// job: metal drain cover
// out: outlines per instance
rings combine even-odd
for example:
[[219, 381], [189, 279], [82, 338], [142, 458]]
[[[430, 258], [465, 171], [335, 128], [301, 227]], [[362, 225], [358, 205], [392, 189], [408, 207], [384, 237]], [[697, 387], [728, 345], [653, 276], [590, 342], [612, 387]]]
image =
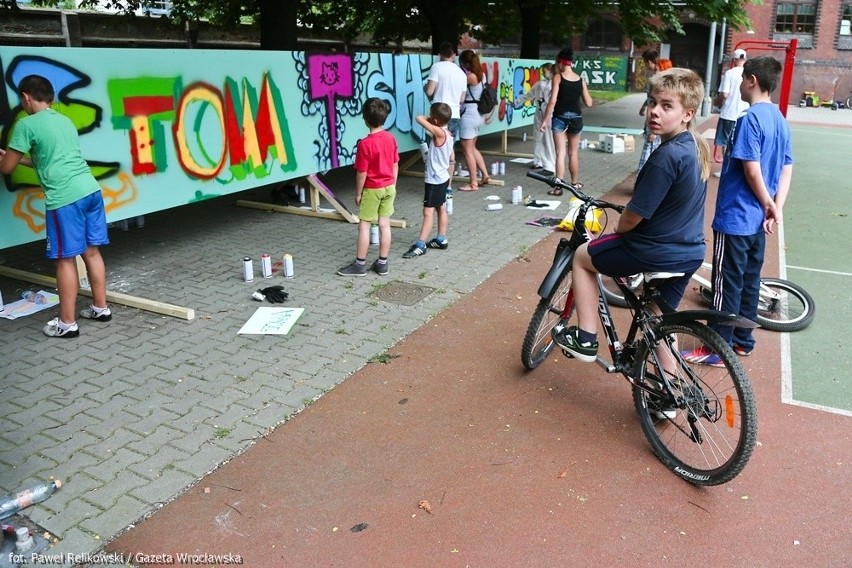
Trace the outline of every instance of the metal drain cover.
[[405, 282], [393, 281], [376, 291], [375, 296], [379, 299], [386, 302], [409, 306], [415, 304], [426, 297], [434, 291], [434, 288]]

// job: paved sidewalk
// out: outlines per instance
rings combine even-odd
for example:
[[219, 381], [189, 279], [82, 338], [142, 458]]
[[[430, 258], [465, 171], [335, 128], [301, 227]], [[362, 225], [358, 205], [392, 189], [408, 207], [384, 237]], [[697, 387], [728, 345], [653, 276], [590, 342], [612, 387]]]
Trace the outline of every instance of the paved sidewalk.
[[[394, 229], [389, 277], [341, 278], [334, 272], [353, 258], [356, 227], [346, 223], [235, 207], [236, 199], [268, 200], [266, 188], [148, 215], [144, 228], [111, 232], [112, 245], [104, 249], [110, 290], [196, 309], [196, 321], [189, 322], [115, 305], [112, 323], [82, 322], [79, 340], [47, 340], [40, 329], [54, 315], [55, 310], [12, 321], [1, 319], [0, 413], [6, 418], [0, 442], [0, 492], [10, 493], [29, 483], [53, 476], [64, 481], [63, 490], [26, 512], [30, 520], [59, 538], [54, 553], [81, 554], [95, 551], [126, 527], [160, 507], [291, 417], [459, 299], [548, 234], [548, 230], [525, 223], [549, 212], [510, 205], [511, 187], [518, 184], [537, 199], [546, 198], [544, 185], [525, 177], [527, 167], [506, 160], [505, 187], [486, 187], [476, 193], [456, 193], [449, 234], [450, 248], [408, 261], [401, 258], [419, 230], [423, 179], [401, 177], [395, 217], [409, 220], [410, 229]], [[249, 297], [256, 287], [283, 283], [291, 298], [287, 305], [306, 309], [289, 336], [237, 336], [237, 330], [260, 305]], [[636, 167], [637, 152], [615, 155], [585, 149], [581, 155], [581, 173], [588, 191], [600, 194], [622, 181]], [[252, 255], [259, 273], [259, 255], [292, 253], [296, 277], [242, 282], [240, 258]], [[42, 241], [2, 251], [6, 266], [51, 275], [53, 266], [44, 259]], [[411, 306], [377, 300], [376, 289], [396, 280], [431, 288], [429, 296]], [[334, 171], [325, 179], [339, 197], [354, 207], [351, 170]], [[0, 277], [0, 287], [7, 302], [34, 286]], [[587, 123], [615, 124], [604, 106], [587, 112]], [[636, 95], [624, 99], [626, 127], [636, 128]], [[486, 212], [486, 195], [498, 195], [504, 204], [502, 211]], [[510, 151], [532, 152], [532, 143], [511, 137]], [[499, 149], [499, 136], [482, 139], [481, 148]], [[565, 215], [564, 204], [551, 214]]]

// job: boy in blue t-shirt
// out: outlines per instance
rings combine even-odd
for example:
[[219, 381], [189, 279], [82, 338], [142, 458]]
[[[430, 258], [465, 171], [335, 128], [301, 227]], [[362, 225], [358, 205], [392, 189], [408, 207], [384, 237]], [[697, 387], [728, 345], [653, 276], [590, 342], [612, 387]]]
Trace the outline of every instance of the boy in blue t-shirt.
[[[785, 119], [769, 96], [780, 81], [781, 63], [770, 57], [764, 56], [748, 60], [743, 67], [743, 77], [740, 89], [743, 101], [750, 103], [749, 111], [738, 119], [733, 138], [727, 150], [721, 174], [713, 223], [714, 243], [712, 278], [714, 308], [756, 321], [759, 295], [760, 275], [764, 259], [765, 235], [774, 233], [773, 224], [781, 224], [783, 206], [789, 191], [792, 175], [792, 149], [790, 131]], [[755, 343], [751, 328], [714, 325], [714, 329], [742, 356], [750, 355]], [[687, 360], [717, 366], [722, 364], [718, 356], [703, 349], [687, 354]]]
[[70, 119], [51, 109], [55, 94], [51, 84], [44, 76], [28, 75], [19, 82], [18, 89], [22, 109], [29, 115], [15, 124], [6, 150], [0, 149], [0, 173], [8, 175], [20, 164], [34, 168], [45, 193], [47, 257], [56, 260], [56, 276], [60, 302], [60, 313], [42, 329], [46, 336], [72, 338], [80, 335], [75, 315], [78, 286], [78, 276], [75, 256], [80, 255], [85, 263], [91, 287], [93, 304], [79, 312], [80, 317], [102, 322], [108, 322], [112, 316], [106, 301], [106, 269], [98, 246], [109, 244], [104, 204], [99, 185], [81, 154], [76, 127]]

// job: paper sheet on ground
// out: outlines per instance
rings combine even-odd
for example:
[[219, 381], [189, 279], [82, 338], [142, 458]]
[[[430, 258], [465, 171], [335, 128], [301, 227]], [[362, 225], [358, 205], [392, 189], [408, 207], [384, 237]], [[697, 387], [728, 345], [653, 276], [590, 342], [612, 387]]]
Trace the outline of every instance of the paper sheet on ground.
[[287, 335], [290, 330], [302, 314], [304, 312], [304, 308], [259, 307], [255, 312], [238, 332], [238, 334], [262, 334]]
[[542, 204], [547, 206], [543, 207], [532, 207], [528, 205], [527, 208], [530, 209], [554, 210], [561, 204], [561, 201], [556, 200], [558, 201], [540, 200], [536, 199], [535, 202], [538, 204]]
[[40, 299], [36, 302], [24, 299], [19, 300], [15, 302], [5, 304], [3, 309], [0, 313], [0, 317], [12, 320], [16, 319], [20, 317], [28, 316], [43, 310], [58, 305], [59, 301], [59, 295], [42, 290], [35, 295]]
[[515, 163], [524, 164], [528, 164], [533, 162], [533, 158], [524, 158], [516, 157], [518, 158], [511, 159], [510, 162]]

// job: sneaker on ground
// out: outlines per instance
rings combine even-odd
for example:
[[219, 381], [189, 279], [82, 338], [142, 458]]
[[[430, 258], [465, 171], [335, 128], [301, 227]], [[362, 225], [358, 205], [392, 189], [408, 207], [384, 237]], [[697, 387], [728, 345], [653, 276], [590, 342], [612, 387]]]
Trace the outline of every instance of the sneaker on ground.
[[45, 325], [42, 332], [47, 336], [51, 337], [74, 338], [79, 336], [79, 328], [75, 321], [68, 329], [62, 329], [59, 324], [59, 318], [54, 318]]
[[388, 262], [383, 263], [379, 263], [378, 259], [375, 259], [370, 268], [370, 269], [377, 274], [383, 276], [388, 275], [389, 271]]
[[414, 258], [418, 256], [424, 255], [427, 251], [426, 247], [422, 248], [419, 247], [415, 244], [413, 244], [406, 253], [403, 254], [403, 258], [408, 259]]
[[707, 346], [703, 345], [691, 351], [683, 351], [681, 353], [685, 360], [691, 363], [701, 364], [716, 367], [723, 367], [724, 365], [719, 355], [710, 350]]
[[743, 357], [752, 355], [753, 348], [747, 348], [743, 346], [739, 345], [734, 345], [733, 349], [736, 354]]
[[361, 277], [365, 276], [367, 272], [367, 268], [366, 264], [359, 264], [354, 261], [352, 263], [338, 270], [337, 274], [342, 276], [357, 277]]
[[584, 362], [595, 362], [598, 350], [598, 341], [581, 343], [578, 338], [579, 330], [575, 325], [557, 332], [555, 330], [552, 337], [559, 347], [577, 359]]
[[108, 308], [102, 311], [98, 312], [94, 308], [90, 306], [81, 310], [78, 315], [82, 318], [87, 319], [93, 320], [101, 322], [109, 322], [112, 317], [111, 310]]
[[443, 241], [439, 241], [434, 238], [428, 242], [427, 245], [428, 248], [446, 250], [448, 247], [448, 242], [446, 239]]

